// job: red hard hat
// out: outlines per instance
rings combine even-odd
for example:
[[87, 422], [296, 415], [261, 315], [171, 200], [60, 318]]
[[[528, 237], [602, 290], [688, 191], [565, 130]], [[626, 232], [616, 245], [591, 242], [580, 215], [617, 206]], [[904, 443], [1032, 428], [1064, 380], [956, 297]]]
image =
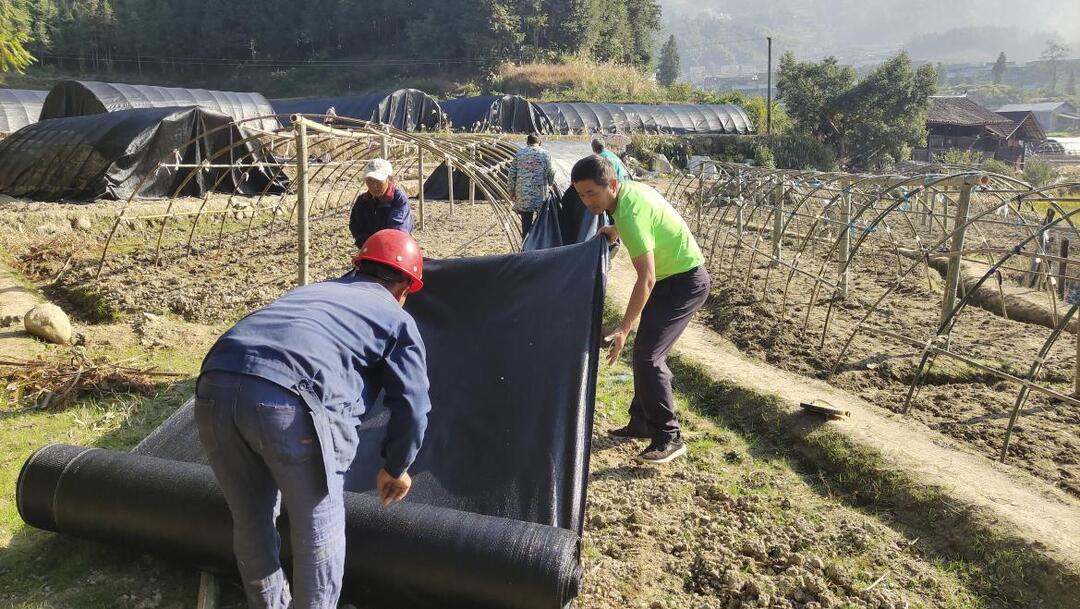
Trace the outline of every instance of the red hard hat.
[[417, 292], [423, 287], [423, 264], [422, 251], [417, 243], [410, 234], [396, 229], [384, 229], [375, 233], [365, 241], [359, 253], [354, 256], [353, 264], [358, 266], [361, 261], [367, 260], [383, 264], [402, 272], [412, 280], [409, 290], [410, 294]]

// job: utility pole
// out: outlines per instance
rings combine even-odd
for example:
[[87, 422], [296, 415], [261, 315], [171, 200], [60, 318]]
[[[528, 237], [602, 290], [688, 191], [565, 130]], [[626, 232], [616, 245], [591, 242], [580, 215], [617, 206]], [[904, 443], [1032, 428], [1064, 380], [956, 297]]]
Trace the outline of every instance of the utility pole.
[[772, 135], [772, 36], [767, 37], [768, 51], [767, 90], [767, 135]]

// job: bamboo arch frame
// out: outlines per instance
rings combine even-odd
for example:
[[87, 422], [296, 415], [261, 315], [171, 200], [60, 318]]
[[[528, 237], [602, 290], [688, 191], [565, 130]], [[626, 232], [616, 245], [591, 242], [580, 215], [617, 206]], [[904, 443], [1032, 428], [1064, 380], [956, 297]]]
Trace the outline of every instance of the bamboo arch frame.
[[[940, 173], [916, 173], [926, 167], [892, 175], [865, 175], [772, 169], [716, 162], [713, 170], [679, 174], [666, 188], [666, 195], [694, 232], [714, 273], [750, 288], [764, 300], [771, 289], [779, 291], [779, 319], [790, 319], [789, 305], [796, 293], [804, 293], [806, 312], [793, 321], [822, 348], [830, 335], [842, 345], [827, 374], [836, 375], [857, 340], [868, 337], [919, 349], [918, 365], [908, 387], [903, 412], [909, 412], [938, 357], [955, 359], [984, 374], [1020, 386], [1009, 415], [998, 459], [1005, 461], [1016, 425], [1031, 394], [1038, 393], [1061, 407], [1080, 408], [1080, 363], [1073, 359], [1074, 381], [1072, 392], [1039, 379], [1048, 357], [1063, 336], [1075, 332], [1078, 303], [1060, 303], [1059, 282], [1077, 281], [1061, 270], [1080, 261], [1045, 249], [1050, 235], [1078, 244], [1077, 223], [1080, 203], [1080, 184], [1058, 184], [1038, 189], [1012, 177], [943, 166]], [[982, 286], [994, 279], [1004, 304], [1003, 272], [1034, 278], [1056, 319], [1038, 350], [1025, 359], [1025, 354], [1002, 349], [1004, 365], [983, 363], [952, 342], [952, 334]], [[987, 269], [977, 282], [942, 304], [941, 317], [930, 327], [908, 333], [891, 331], [874, 323], [902, 300], [904, 287], [924, 273], [931, 284], [930, 256], [947, 258], [958, 270], [965, 259], [977, 261]], [[886, 285], [853, 315], [844, 310], [846, 325], [837, 323], [841, 304], [852, 305], [846, 286], [863, 262], [871, 259], [894, 273], [881, 283]], [[814, 321], [812, 312], [825, 306], [824, 314]], [[1016, 265], [1031, 262], [1031, 270]], [[1080, 353], [1079, 335], [1074, 353]], [[1027, 326], [1017, 321], [1018, 332]]]
[[[161, 222], [152, 245], [156, 265], [161, 262], [167, 226], [187, 217], [192, 221], [182, 248], [189, 255], [193, 253], [199, 224], [220, 215], [215, 245], [223, 245], [228, 217], [234, 213], [251, 214], [243, 231], [245, 240], [257, 237], [261, 228], [270, 235], [297, 223], [297, 203], [294, 179], [299, 167], [293, 129], [285, 128], [272, 132], [252, 127], [269, 118], [284, 124], [294, 117], [275, 116], [250, 118], [214, 128], [178, 147], [180, 151], [224, 130], [238, 128], [242, 135], [195, 166], [170, 165], [168, 155], [158, 163], [158, 171], [172, 167], [187, 171], [179, 180], [162, 213], [137, 215], [141, 202], [134, 194], [124, 203], [105, 239], [94, 277], [101, 277], [119, 231], [125, 223], [135, 220]], [[386, 150], [398, 167], [396, 174], [403, 176], [418, 165], [420, 153], [437, 163], [449, 162], [453, 170], [462, 172], [489, 203], [495, 223], [471, 239], [475, 241], [498, 225], [506, 236], [509, 251], [520, 250], [521, 234], [511, 209], [511, 196], [506, 187], [506, 169], [516, 149], [494, 137], [479, 135], [459, 136], [431, 133], [411, 133], [366, 121], [333, 116], [334, 127], [323, 125], [328, 117], [321, 115], [299, 116], [311, 136], [312, 148], [331, 158], [332, 162], [310, 164], [307, 172], [309, 187], [307, 194], [312, 219], [350, 207], [361, 187], [364, 162]], [[187, 186], [204, 170], [220, 170], [195, 210], [184, 210], [178, 205]], [[222, 186], [228, 178], [258, 170], [269, 170], [271, 179], [259, 193], [240, 194], [238, 185], [223, 193]], [[154, 174], [146, 175], [133, 190], [136, 194]], [[222, 208], [214, 209], [213, 200], [227, 197]], [[256, 218], [268, 211], [270, 219], [257, 225]], [[274, 192], [281, 183], [289, 184], [280, 192]], [[425, 176], [420, 176], [421, 187]]]

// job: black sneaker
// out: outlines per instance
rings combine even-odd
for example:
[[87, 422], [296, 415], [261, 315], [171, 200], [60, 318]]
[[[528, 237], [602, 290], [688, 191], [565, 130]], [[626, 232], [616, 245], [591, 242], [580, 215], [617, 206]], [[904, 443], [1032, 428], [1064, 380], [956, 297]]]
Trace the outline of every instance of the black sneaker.
[[687, 446], [680, 438], [675, 440], [659, 442], [654, 441], [636, 458], [638, 462], [654, 464], [662, 464], [667, 463], [687, 453]]
[[608, 434], [613, 437], [628, 439], [651, 439], [652, 435], [651, 433], [643, 428], [629, 424], [626, 426], [608, 431]]

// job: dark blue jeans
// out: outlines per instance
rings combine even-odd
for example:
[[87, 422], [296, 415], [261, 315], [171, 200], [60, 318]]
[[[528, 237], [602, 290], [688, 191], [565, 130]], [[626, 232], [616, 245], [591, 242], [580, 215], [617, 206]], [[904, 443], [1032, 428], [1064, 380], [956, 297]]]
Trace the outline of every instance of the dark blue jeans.
[[[345, 524], [343, 478], [339, 475], [327, 481], [320, 446], [308, 408], [295, 393], [259, 377], [211, 371], [200, 376], [194, 412], [201, 441], [233, 515], [234, 550], [249, 606], [256, 609], [336, 609], [341, 589], [345, 550]], [[289, 517], [293, 564], [291, 592], [280, 562], [280, 539], [275, 525], [283, 501]]]

